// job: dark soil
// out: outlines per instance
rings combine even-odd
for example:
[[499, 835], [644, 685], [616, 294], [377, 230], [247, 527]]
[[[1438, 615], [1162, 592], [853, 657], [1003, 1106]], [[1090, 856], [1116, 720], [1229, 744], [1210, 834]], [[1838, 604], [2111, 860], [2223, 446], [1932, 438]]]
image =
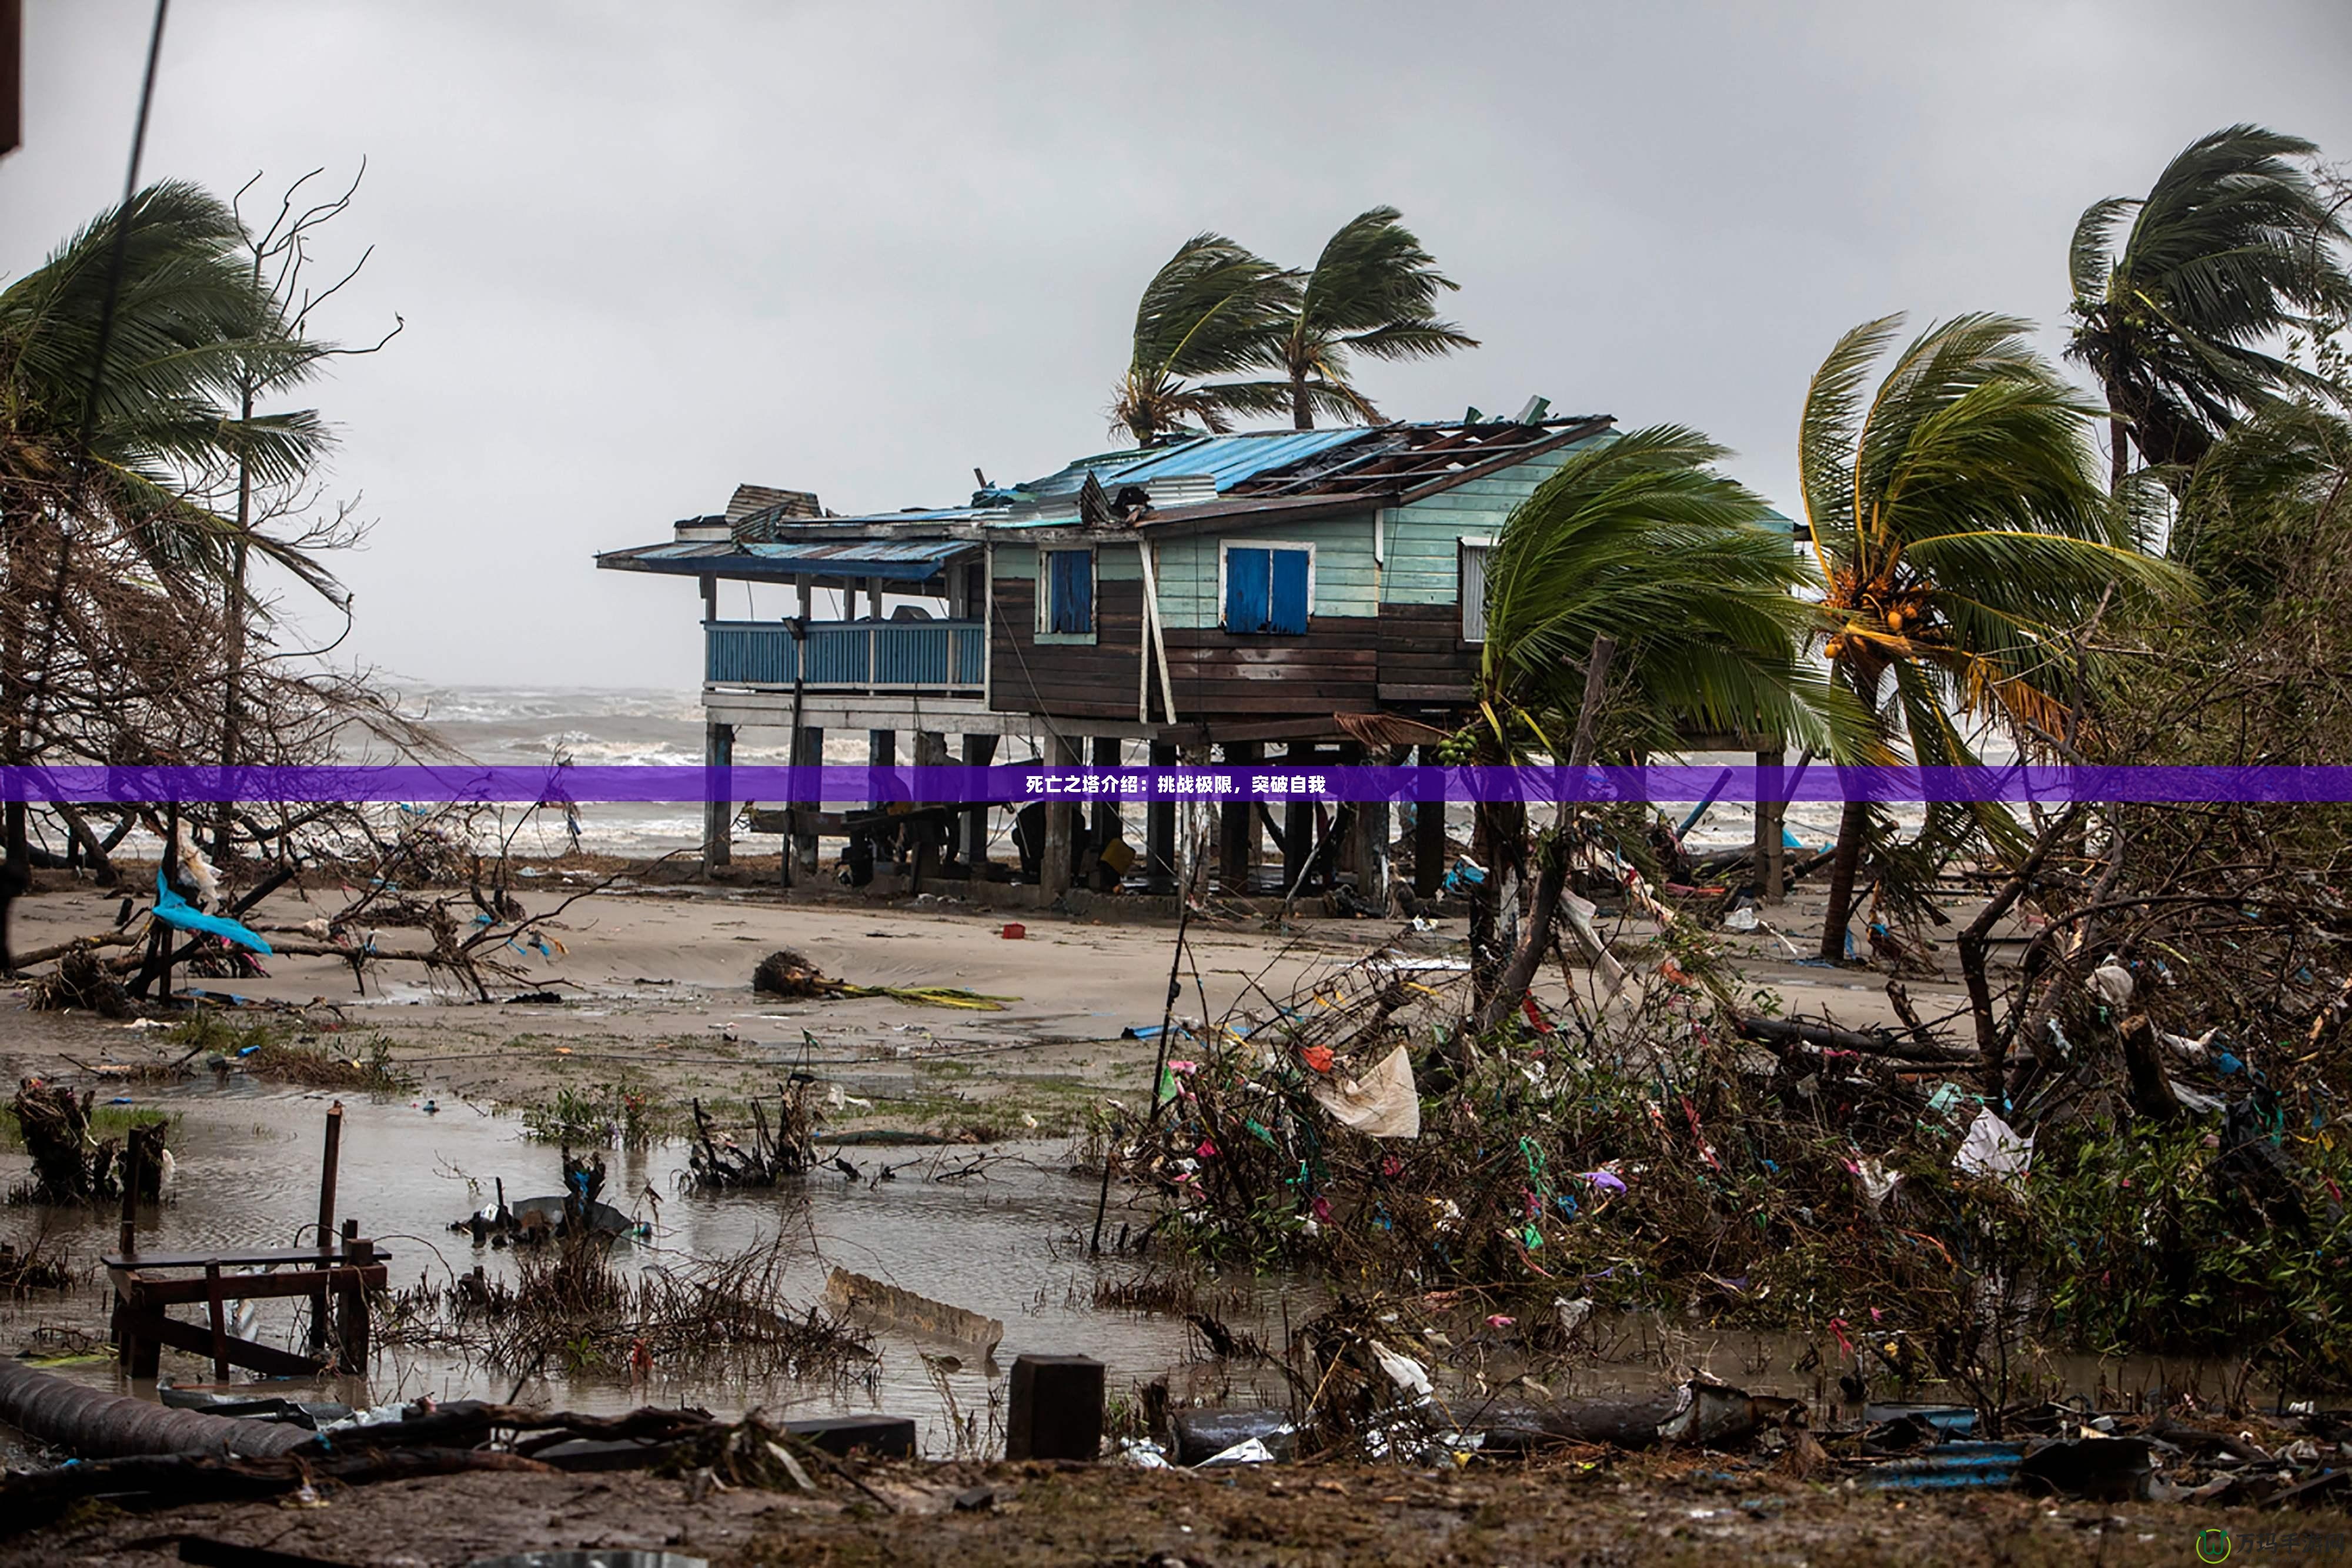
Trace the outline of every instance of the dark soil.
[[188, 1537], [341, 1563], [454, 1564], [497, 1552], [632, 1546], [687, 1551], [718, 1564], [1005, 1564], [1236, 1565], [1528, 1563], [1912, 1563], [2014, 1565], [2192, 1562], [2199, 1530], [2234, 1529], [2243, 1555], [2266, 1532], [2279, 1545], [2293, 1530], [2311, 1546], [2298, 1560], [2324, 1558], [2323, 1536], [2342, 1550], [2352, 1529], [2341, 1513], [2288, 1515], [2167, 1505], [2056, 1503], [2013, 1492], [1904, 1497], [1788, 1482], [1736, 1491], [1706, 1479], [1591, 1468], [1429, 1471], [1321, 1467], [1173, 1473], [1084, 1466], [908, 1464], [867, 1469], [864, 1479], [881, 1501], [822, 1475], [816, 1494], [698, 1489], [691, 1481], [641, 1475], [469, 1475], [326, 1493], [320, 1507], [214, 1503], [139, 1517], [96, 1507], [38, 1532], [0, 1542], [0, 1566], [175, 1563]]

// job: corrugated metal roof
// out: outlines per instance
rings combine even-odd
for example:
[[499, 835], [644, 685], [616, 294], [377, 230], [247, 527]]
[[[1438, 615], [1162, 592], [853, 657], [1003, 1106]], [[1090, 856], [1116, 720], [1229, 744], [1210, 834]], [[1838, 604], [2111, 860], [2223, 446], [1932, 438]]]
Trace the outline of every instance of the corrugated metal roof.
[[1138, 461], [1100, 476], [1107, 487], [1181, 476], [1205, 476], [1214, 480], [1220, 493], [1257, 474], [1286, 465], [1374, 434], [1367, 427], [1339, 427], [1321, 430], [1263, 432], [1204, 437], [1140, 455]]
[[730, 576], [876, 578], [897, 581], [922, 581], [935, 575], [950, 558], [978, 547], [969, 541], [860, 541], [795, 543], [752, 543], [699, 542], [661, 544], [600, 554], [597, 564], [613, 569], [680, 574], [723, 572]]

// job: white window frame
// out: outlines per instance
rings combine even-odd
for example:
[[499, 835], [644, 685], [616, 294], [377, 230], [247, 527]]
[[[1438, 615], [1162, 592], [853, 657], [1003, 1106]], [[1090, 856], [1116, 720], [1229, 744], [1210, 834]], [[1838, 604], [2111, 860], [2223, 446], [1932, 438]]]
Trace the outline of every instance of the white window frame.
[[[1491, 536], [1462, 536], [1457, 538], [1456, 593], [1460, 639], [1466, 644], [1478, 645], [1486, 641], [1483, 599], [1479, 601], [1475, 636], [1472, 622], [1472, 603], [1466, 593], [1466, 552], [1475, 549], [1480, 551], [1486, 563], [1491, 563], [1496, 538]], [[1486, 580], [1483, 564], [1481, 580], [1482, 587]]]
[[1307, 555], [1307, 607], [1310, 633], [1312, 621], [1316, 613], [1316, 547], [1314, 542], [1279, 539], [1265, 539], [1244, 537], [1219, 540], [1216, 601], [1218, 627], [1230, 634], [1244, 635], [1279, 635], [1266, 632], [1235, 632], [1226, 624], [1227, 590], [1227, 560], [1230, 550], [1236, 548], [1257, 549], [1305, 551]]
[[[1036, 548], [1036, 575], [1034, 641], [1039, 643], [1087, 645], [1097, 643], [1101, 617], [1099, 548], [1091, 545], [1040, 543]], [[1088, 630], [1083, 632], [1066, 632], [1051, 631], [1051, 570], [1049, 558], [1054, 553], [1084, 551], [1088, 559], [1090, 587], [1090, 614]]]

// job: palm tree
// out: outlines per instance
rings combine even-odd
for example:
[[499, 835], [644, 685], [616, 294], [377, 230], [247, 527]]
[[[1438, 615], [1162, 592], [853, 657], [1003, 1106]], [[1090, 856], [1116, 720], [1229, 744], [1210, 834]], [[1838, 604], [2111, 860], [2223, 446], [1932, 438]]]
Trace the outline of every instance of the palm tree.
[[2170, 161], [2145, 198], [2108, 197], [2084, 210], [2068, 256], [2076, 324], [2066, 353], [2098, 379], [2112, 415], [2110, 489], [2120, 489], [2133, 444], [2149, 464], [2190, 465], [2244, 412], [2290, 388], [2334, 395], [2336, 389], [2254, 345], [2304, 326], [2306, 314], [2344, 310], [2352, 295], [2340, 250], [2347, 233], [2298, 162], [2315, 155], [2312, 142], [2241, 123], [2200, 137]]
[[[75, 539], [98, 531], [130, 547], [168, 594], [221, 580], [242, 541], [323, 591], [334, 591], [333, 579], [302, 552], [224, 519], [190, 497], [240, 461], [270, 481], [293, 478], [324, 448], [326, 431], [308, 411], [237, 420], [223, 413], [248, 378], [281, 383], [294, 378], [310, 350], [294, 340], [240, 256], [244, 232], [227, 206], [189, 183], [162, 183], [137, 193], [125, 208], [98, 216], [36, 269], [0, 292], [0, 762], [29, 762], [42, 748], [47, 664]], [[8, 803], [0, 839], [0, 971], [7, 968], [6, 904], [28, 881], [25, 803]]]
[[1209, 390], [1217, 395], [1249, 400], [1234, 406], [1262, 406], [1270, 398], [1285, 398], [1297, 430], [1313, 429], [1318, 411], [1346, 423], [1379, 423], [1381, 413], [1350, 381], [1349, 358], [1358, 353], [1390, 361], [1436, 357], [1479, 344], [1453, 323], [1436, 318], [1433, 308], [1440, 292], [1456, 290], [1391, 206], [1375, 206], [1336, 231], [1288, 303], [1287, 318], [1265, 346], [1265, 362], [1282, 372], [1282, 382], [1224, 384]]
[[[1586, 704], [1603, 674], [1611, 687], [1605, 750], [1627, 755], [1673, 747], [1692, 728], [1785, 737], [1819, 749], [1845, 748], [1867, 726], [1861, 707], [1801, 657], [1813, 611], [1796, 592], [1815, 584], [1810, 563], [1759, 496], [1714, 470], [1726, 450], [1689, 428], [1659, 424], [1577, 451], [1507, 521], [1487, 567], [1486, 628], [1476, 685], [1481, 728], [1467, 749], [1474, 761], [1518, 763], [1538, 753], [1581, 762], [1599, 716]], [[1481, 1015], [1488, 1026], [1517, 1005], [1543, 948], [1566, 873], [1565, 845], [1553, 841], [1540, 856], [1529, 923]], [[1480, 805], [1490, 853], [1507, 860], [1525, 832], [1508, 802]]]
[[1270, 392], [1237, 387], [1215, 391], [1194, 384], [1199, 377], [1229, 374], [1264, 361], [1269, 339], [1279, 329], [1296, 296], [1297, 277], [1221, 235], [1202, 233], [1187, 241], [1154, 276], [1138, 304], [1129, 367], [1114, 392], [1110, 426], [1145, 444], [1194, 419], [1213, 433], [1228, 430], [1228, 412], [1277, 412], [1281, 402]]
[[[2186, 576], [2139, 549], [2128, 515], [2102, 491], [2086, 433], [2102, 410], [2081, 395], [2031, 345], [2031, 323], [1993, 315], [1967, 315], [1933, 326], [1895, 356], [1865, 402], [1865, 382], [1902, 323], [1898, 315], [1864, 323], [1843, 337], [1811, 381], [1798, 446], [1801, 485], [1824, 591], [1820, 609], [1833, 677], [1851, 685], [1885, 743], [1903, 742], [1919, 765], [1970, 765], [1978, 759], [1959, 719], [2000, 720], [2024, 740], [2062, 732], [2077, 649], [2070, 638], [2112, 593], [2167, 593], [2182, 588]], [[1847, 802], [1837, 844], [1821, 956], [1843, 959], [1855, 876], [1873, 818], [1867, 801]], [[2014, 832], [2014, 823], [1996, 807], [1979, 807], [1969, 821], [1938, 806], [1929, 810], [1929, 839]]]

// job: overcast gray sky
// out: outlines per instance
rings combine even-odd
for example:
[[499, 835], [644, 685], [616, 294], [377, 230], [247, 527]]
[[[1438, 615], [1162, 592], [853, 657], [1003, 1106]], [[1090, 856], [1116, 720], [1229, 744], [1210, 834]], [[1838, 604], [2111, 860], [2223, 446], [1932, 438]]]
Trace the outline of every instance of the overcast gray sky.
[[[739, 479], [814, 489], [839, 511], [961, 501], [975, 465], [1015, 481], [1108, 445], [1103, 413], [1141, 283], [1184, 235], [1210, 227], [1297, 265], [1348, 215], [1392, 203], [1463, 287], [1450, 307], [1486, 347], [1435, 364], [1370, 368], [1365, 382], [1391, 416], [1431, 419], [1549, 395], [1558, 410], [1694, 423], [1740, 452], [1736, 471], [1794, 513], [1793, 428], [1807, 376], [1841, 330], [1880, 312], [2015, 311], [2063, 325], [2065, 246], [2075, 214], [2095, 196], [2140, 191], [2186, 141], [2243, 118], [2352, 152], [2352, 4], [1518, 5], [454, 4], [180, 0], [170, 19], [144, 172], [232, 190], [258, 170], [272, 187], [319, 164], [341, 179], [368, 159], [362, 197], [323, 245], [327, 261], [377, 250], [324, 327], [356, 340], [404, 316], [408, 329], [382, 356], [348, 362], [313, 398], [343, 434], [332, 480], [377, 520], [368, 549], [343, 563], [361, 618], [348, 652], [398, 673], [444, 683], [691, 685], [698, 675], [691, 584], [593, 570], [593, 550], [665, 538], [671, 518], [719, 507]], [[145, 0], [28, 0], [26, 147], [0, 163], [0, 273], [16, 276], [120, 193], [152, 5]]]

